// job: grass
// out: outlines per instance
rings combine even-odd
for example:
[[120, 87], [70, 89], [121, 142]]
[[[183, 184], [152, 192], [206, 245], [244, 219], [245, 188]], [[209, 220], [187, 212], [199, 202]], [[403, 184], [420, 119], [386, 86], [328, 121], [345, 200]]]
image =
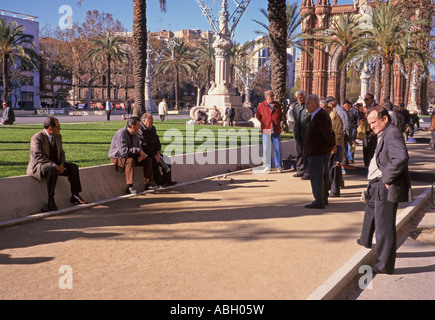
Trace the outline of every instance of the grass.
[[[97, 166], [110, 163], [107, 155], [109, 150], [112, 138], [116, 131], [125, 126], [125, 121], [78, 123], [66, 123], [59, 117], [67, 161], [76, 163], [81, 167]], [[255, 130], [254, 135], [258, 134], [258, 129], [233, 127], [235, 128], [201, 125], [195, 125], [192, 132], [192, 125], [186, 130], [186, 120], [170, 120], [170, 122], [161, 123], [156, 120], [155, 125], [162, 143], [162, 151], [170, 144], [177, 145], [176, 154], [195, 151], [199, 148], [202, 152], [205, 148], [212, 148], [231, 147], [233, 142], [242, 145], [242, 139], [236, 135], [229, 133], [230, 138], [224, 137], [225, 141], [217, 139], [208, 140], [207, 133], [213, 132], [214, 136], [218, 139], [220, 130], [233, 130], [240, 133], [242, 129], [248, 131], [251, 138], [251, 130]], [[22, 124], [10, 126], [0, 126], [0, 178], [25, 175], [28, 162], [30, 157], [29, 150], [31, 137], [37, 132], [43, 129], [41, 124], [26, 125]], [[165, 133], [170, 137], [174, 130], [183, 136], [183, 142], [174, 143], [175, 137], [164, 142]], [[292, 133], [283, 134], [282, 140], [288, 140], [292, 138]], [[193, 144], [193, 133], [196, 137]], [[212, 131], [205, 131], [201, 129], [208, 129]], [[261, 135], [258, 140], [261, 142]]]

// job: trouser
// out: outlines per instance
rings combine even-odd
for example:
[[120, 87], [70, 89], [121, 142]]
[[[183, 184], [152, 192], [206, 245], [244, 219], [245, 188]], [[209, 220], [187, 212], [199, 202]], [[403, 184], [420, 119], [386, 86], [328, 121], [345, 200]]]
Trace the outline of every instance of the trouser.
[[273, 147], [274, 156], [275, 168], [277, 168], [282, 165], [282, 151], [281, 138], [281, 134], [264, 134], [262, 135], [263, 143], [263, 151], [264, 165], [269, 168], [271, 168], [271, 166], [272, 156], [271, 147]]
[[322, 155], [308, 156], [308, 163], [310, 175], [310, 180], [312, 188], [313, 195], [315, 199], [315, 203], [319, 205], [325, 205], [327, 204], [329, 184], [329, 176], [327, 168], [328, 164], [329, 154], [324, 154]]
[[341, 180], [343, 179], [342, 174], [342, 169], [341, 164], [342, 160], [341, 151], [342, 153], [342, 148], [341, 146], [337, 146], [337, 152], [329, 156], [328, 170], [329, 176], [329, 180], [330, 184], [329, 185], [331, 192], [331, 194], [340, 195], [340, 190]]
[[388, 191], [384, 184], [380, 180], [370, 184], [367, 191], [369, 199], [366, 205], [365, 214], [360, 239], [360, 244], [369, 248], [372, 244], [373, 233], [376, 231], [376, 248], [378, 259], [376, 266], [381, 272], [394, 273], [396, 254], [396, 216], [398, 203], [389, 202], [387, 199]]
[[153, 181], [153, 176], [152, 161], [150, 157], [146, 157], [143, 161], [137, 162], [135, 158], [130, 157], [128, 158], [111, 158], [111, 162], [121, 168], [125, 168], [125, 176], [127, 185], [133, 185], [134, 179], [134, 168], [138, 166], [142, 166], [143, 168], [144, 179], [144, 183], [147, 184]]
[[297, 173], [302, 175], [305, 176], [309, 176], [308, 161], [307, 155], [306, 152], [304, 145], [304, 141], [302, 140], [296, 140], [296, 169]]
[[67, 170], [60, 174], [58, 173], [56, 168], [50, 165], [48, 165], [42, 168], [42, 175], [46, 180], [48, 198], [54, 198], [56, 184], [57, 184], [58, 175], [67, 177], [71, 187], [71, 193], [74, 195], [78, 195], [82, 191], [78, 165], [71, 163], [64, 163], [64, 167]]
[[111, 111], [112, 110], [106, 110], [107, 120], [108, 121], [110, 121]]
[[171, 173], [171, 171], [167, 172], [164, 170], [161, 171], [161, 167], [159, 163], [156, 161], [154, 157], [152, 157], [152, 165], [153, 177], [156, 184], [161, 186], [163, 184], [172, 182]]

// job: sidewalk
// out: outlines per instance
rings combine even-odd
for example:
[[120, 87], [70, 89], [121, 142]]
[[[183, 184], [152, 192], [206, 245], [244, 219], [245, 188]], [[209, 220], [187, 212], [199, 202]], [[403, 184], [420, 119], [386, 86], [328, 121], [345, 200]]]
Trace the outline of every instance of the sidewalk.
[[[283, 174], [254, 174], [250, 171], [208, 179], [201, 182], [99, 205], [62, 216], [56, 216], [32, 223], [0, 229], [0, 299], [94, 299], [233, 300], [281, 300], [306, 299], [362, 248], [354, 241], [359, 237], [365, 206], [359, 200], [361, 192], [367, 185], [366, 176], [348, 173], [344, 178], [346, 186], [342, 191], [342, 197], [332, 199], [326, 209], [320, 210], [307, 209], [303, 207], [313, 200], [309, 181], [293, 178], [294, 171], [285, 170]], [[403, 281], [415, 276], [429, 284], [433, 275], [433, 262], [426, 263], [421, 259], [408, 259], [410, 250], [406, 249], [398, 258], [397, 264]], [[409, 147], [411, 158], [410, 171], [419, 170], [429, 175], [435, 173], [435, 165], [426, 145], [416, 144]], [[391, 289], [392, 276], [382, 283], [379, 275], [374, 278], [374, 288]], [[430, 183], [413, 181], [415, 197], [427, 190]], [[62, 288], [65, 265], [71, 272], [72, 289]], [[404, 295], [407, 299], [414, 297], [411, 292], [423, 292], [420, 287], [410, 286]], [[433, 260], [433, 249], [416, 252], [429, 260]], [[404, 264], [416, 260], [424, 264], [417, 269]], [[359, 149], [355, 166], [361, 166], [362, 162]], [[357, 298], [369, 300], [373, 297], [360, 294]], [[399, 212], [407, 207], [405, 203], [399, 206]]]

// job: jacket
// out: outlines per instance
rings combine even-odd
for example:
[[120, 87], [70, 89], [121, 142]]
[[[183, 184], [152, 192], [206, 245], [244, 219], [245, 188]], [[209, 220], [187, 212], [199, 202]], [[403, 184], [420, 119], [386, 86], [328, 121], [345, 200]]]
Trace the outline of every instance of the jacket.
[[305, 107], [305, 104], [301, 105], [299, 103], [295, 103], [294, 108], [293, 106], [294, 128], [294, 134], [295, 140], [300, 141], [304, 141], [306, 136], [307, 131], [310, 124], [310, 115], [307, 111]]
[[273, 129], [273, 134], [281, 134], [281, 122], [283, 121], [283, 117], [281, 105], [277, 102], [273, 101], [272, 103], [274, 106], [272, 110], [269, 106], [266, 101], [259, 104], [257, 109], [256, 118], [260, 121], [262, 134], [264, 129]]
[[[49, 159], [50, 151], [50, 141], [44, 129], [34, 135], [31, 139], [30, 146], [30, 158], [27, 169], [26, 173], [31, 176], [39, 180], [41, 180], [42, 167], [51, 165], [54, 163]], [[55, 165], [61, 165], [65, 163], [65, 153], [63, 149], [62, 137], [60, 134], [54, 137], [57, 150], [57, 157], [60, 161]]]
[[117, 131], [112, 139], [110, 149], [108, 154], [109, 158], [115, 158], [124, 157], [122, 158], [131, 157], [137, 157], [140, 155], [141, 147], [141, 143], [139, 138], [137, 134], [131, 136], [126, 127]]
[[155, 126], [151, 126], [153, 127], [151, 128], [146, 127], [141, 121], [141, 127], [138, 133], [138, 135], [141, 145], [141, 147], [145, 154], [150, 157], [154, 157], [157, 153], [161, 151], [161, 144]]
[[328, 113], [324, 110], [320, 109], [314, 117], [311, 122], [306, 134], [305, 143], [305, 147], [307, 151], [307, 156], [314, 156], [327, 154], [331, 153], [332, 149], [336, 144], [335, 135], [332, 129], [332, 124], [331, 119]]

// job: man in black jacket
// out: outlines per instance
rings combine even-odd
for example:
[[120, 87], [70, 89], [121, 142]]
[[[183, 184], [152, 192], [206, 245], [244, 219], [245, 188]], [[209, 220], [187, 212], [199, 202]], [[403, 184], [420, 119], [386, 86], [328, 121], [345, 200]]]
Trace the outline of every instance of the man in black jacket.
[[[144, 152], [152, 161], [152, 167], [154, 180], [157, 185], [162, 186], [174, 185], [177, 182], [173, 182], [171, 178], [171, 170], [169, 166], [165, 163], [161, 154], [161, 144], [155, 126], [153, 126], [153, 115], [146, 113], [142, 115], [141, 120], [140, 128], [138, 134], [141, 143], [141, 147]], [[160, 168], [163, 168], [161, 173]]]

